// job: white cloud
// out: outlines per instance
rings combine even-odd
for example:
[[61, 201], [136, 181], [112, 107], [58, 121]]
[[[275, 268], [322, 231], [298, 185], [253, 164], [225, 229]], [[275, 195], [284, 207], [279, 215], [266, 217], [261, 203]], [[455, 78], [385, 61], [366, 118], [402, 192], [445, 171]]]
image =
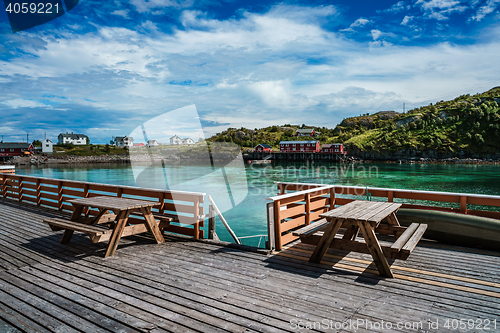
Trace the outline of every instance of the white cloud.
[[461, 4], [461, 2], [456, 0], [432, 0], [428, 1], [424, 0], [418, 0], [415, 4], [420, 6], [425, 11], [428, 18], [432, 18], [438, 20], [447, 20], [450, 14], [454, 12], [462, 12], [469, 8]]
[[373, 40], [377, 40], [383, 33], [379, 30], [373, 29], [375, 30], [371, 30], [371, 34], [373, 38]]
[[366, 25], [367, 24], [371, 22], [370, 20], [363, 18], [359, 18], [348, 27], [350, 28], [343, 29], [340, 31], [347, 31], [347, 32], [351, 31], [355, 31], [355, 28], [361, 27]]
[[461, 3], [459, 2], [461, 1], [453, 0], [432, 0], [428, 1], [424, 0], [419, 0], [415, 3], [417, 4], [421, 4], [423, 8], [427, 10], [437, 8], [441, 9], [445, 9], [452, 8]]
[[384, 10], [384, 12], [390, 12], [397, 13], [402, 11], [407, 10], [411, 8], [411, 5], [407, 5], [405, 1], [400, 1], [395, 4], [394, 4], [388, 9]]
[[405, 25], [405, 26], [414, 18], [411, 16], [406, 15], [403, 19], [401, 23], [401, 25]]
[[470, 20], [480, 21], [489, 14], [495, 11], [499, 4], [500, 4], [500, 0], [488, 0], [486, 4], [478, 9], [475, 15], [470, 18]]
[[47, 107], [46, 105], [40, 102], [35, 100], [19, 99], [14, 99], [10, 100], [5, 100], [1, 102], [5, 104], [12, 108], [21, 108], [25, 107], [29, 108], [40, 107]]
[[131, 3], [136, 9], [139, 13], [149, 12], [154, 9], [171, 7], [178, 8], [187, 8], [193, 5], [193, 0], [180, 0], [176, 1], [166, 0], [131, 0], [130, 4]]
[[121, 16], [128, 19], [129, 18], [128, 15], [128, 10], [116, 10], [111, 13], [113, 15]]

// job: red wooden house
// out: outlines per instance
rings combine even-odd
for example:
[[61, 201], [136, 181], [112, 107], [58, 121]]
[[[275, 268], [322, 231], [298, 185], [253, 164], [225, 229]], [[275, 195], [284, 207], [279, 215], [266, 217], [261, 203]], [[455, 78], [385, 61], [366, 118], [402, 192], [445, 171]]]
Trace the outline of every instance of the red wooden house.
[[281, 141], [279, 145], [280, 145], [280, 152], [319, 152], [320, 148], [319, 147], [319, 141]]
[[345, 154], [343, 144], [336, 143], [334, 144], [326, 144], [322, 145], [321, 152], [321, 153], [340, 154]]
[[313, 137], [320, 133], [315, 132], [315, 130], [311, 128], [307, 129], [297, 129], [295, 135], [296, 136], [308, 136]]
[[22, 156], [27, 154], [32, 155], [34, 151], [34, 148], [32, 144], [28, 143], [7, 143], [1, 142], [0, 145], [0, 156]]
[[255, 147], [255, 152], [272, 152], [272, 147], [270, 145], [266, 144], [260, 144]]

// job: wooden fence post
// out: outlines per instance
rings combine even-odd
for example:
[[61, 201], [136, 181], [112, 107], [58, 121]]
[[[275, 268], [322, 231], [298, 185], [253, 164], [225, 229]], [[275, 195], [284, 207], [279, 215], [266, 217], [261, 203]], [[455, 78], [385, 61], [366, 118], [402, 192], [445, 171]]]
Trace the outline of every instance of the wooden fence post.
[[388, 191], [388, 202], [393, 202], [394, 191], [393, 193], [393, 191]]
[[37, 199], [36, 203], [38, 207], [39, 206], [41, 205], [41, 184], [40, 179], [37, 179], [36, 182], [36, 189]]
[[310, 225], [310, 193], [306, 193], [305, 196], [305, 208], [306, 212], [305, 219], [305, 225]]
[[61, 211], [63, 207], [63, 203], [62, 188], [62, 183], [60, 180], [58, 183], [58, 210], [60, 210]]
[[460, 196], [460, 213], [465, 214], [467, 214], [467, 196]]
[[330, 210], [333, 210], [335, 207], [335, 187], [331, 187], [333, 188], [330, 188]]
[[267, 249], [271, 251], [275, 249], [275, 243], [276, 245], [275, 238], [275, 229], [274, 216], [275, 218], [274, 211], [274, 202], [270, 202], [266, 204], [267, 208], [267, 214], [268, 226], [267, 224], [268, 230], [268, 236]]
[[21, 176], [18, 181], [18, 195], [19, 195], [18, 199], [21, 203], [23, 199], [23, 179]]
[[212, 205], [209, 205], [208, 233], [208, 238], [210, 239], [217, 240], [218, 242], [219, 239], [217, 234], [216, 233], [216, 222], [215, 211]]
[[281, 229], [280, 208], [280, 201], [278, 201], [280, 200], [274, 201], [274, 222], [275, 242], [276, 250], [281, 251], [282, 247], [281, 236]]
[[194, 240], [198, 240], [200, 238], [200, 234], [199, 215], [199, 202], [200, 201], [196, 200], [194, 202], [194, 216], [195, 222], [193, 226], [194, 228]]

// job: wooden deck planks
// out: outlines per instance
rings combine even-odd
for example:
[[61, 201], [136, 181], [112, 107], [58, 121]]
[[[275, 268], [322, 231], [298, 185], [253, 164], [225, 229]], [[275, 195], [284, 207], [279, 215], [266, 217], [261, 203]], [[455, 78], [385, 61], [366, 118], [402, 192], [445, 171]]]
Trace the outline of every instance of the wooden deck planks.
[[[0, 330], [5, 331], [46, 331], [63, 330], [107, 332], [189, 332], [297, 332], [289, 326], [292, 319], [315, 322], [325, 319], [339, 321], [362, 319], [371, 321], [420, 320], [437, 320], [467, 318], [495, 319], [498, 315], [500, 298], [469, 292], [468, 287], [499, 293], [500, 257], [483, 253], [461, 252], [459, 248], [419, 245], [407, 261], [395, 260], [393, 272], [406, 278], [389, 280], [372, 273], [371, 256], [352, 253], [346, 256], [342, 251], [328, 250], [321, 264], [306, 262], [314, 247], [303, 244], [294, 245], [279, 255], [267, 256], [214, 245], [168, 237], [165, 244], [157, 245], [152, 236], [137, 236], [128, 238], [116, 255], [105, 260], [100, 257], [106, 244], [92, 244], [87, 237], [75, 235], [71, 244], [58, 244], [61, 233], [55, 234], [41, 221], [48, 216], [68, 218], [66, 214], [0, 198]], [[314, 331], [332, 332], [331, 329], [317, 327]], [[393, 329], [388, 331], [407, 332], [420, 330]], [[360, 328], [359, 332], [386, 331]], [[446, 287], [451, 283], [463, 290]]]

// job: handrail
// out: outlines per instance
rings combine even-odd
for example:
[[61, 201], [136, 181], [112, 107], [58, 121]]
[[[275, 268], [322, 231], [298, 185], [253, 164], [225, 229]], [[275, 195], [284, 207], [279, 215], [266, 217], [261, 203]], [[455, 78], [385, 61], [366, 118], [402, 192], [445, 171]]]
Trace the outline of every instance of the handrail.
[[217, 214], [221, 220], [223, 224], [226, 228], [234, 240], [237, 244], [241, 244], [241, 242], [239, 239], [230, 227], [221, 213], [214, 201], [209, 194], [207, 197], [214, 209]]
[[315, 188], [302, 191], [293, 193], [289, 193], [271, 197], [266, 198], [266, 200], [276, 201], [279, 200], [287, 198], [308, 193], [314, 193], [319, 191], [328, 189], [333, 188], [335, 188], [335, 185], [329, 185], [327, 186], [317, 187]]
[[[4, 173], [0, 172], [0, 176], [4, 175], [8, 176], [21, 177], [25, 180], [35, 181], [39, 180], [56, 181], [61, 181], [74, 184], [88, 185], [92, 185], [105, 186], [111, 188], [134, 189], [139, 189], [136, 186], [120, 185], [101, 183], [88, 182], [75, 180], [61, 179], [43, 177], [29, 176], [22, 175], [16, 174], [12, 174]], [[202, 195], [203, 197], [207, 193], [198, 192], [194, 192], [174, 190], [169, 190], [150, 188], [140, 188], [145, 189], [149, 191], [161, 192], [166, 193], [172, 193], [188, 195], [193, 195], [197, 196]]]
[[[343, 188], [364, 190], [375, 191], [389, 191], [402, 193], [421, 194], [449, 195], [452, 196], [464, 196], [477, 198], [490, 199], [496, 199], [500, 200], [500, 196], [496, 195], [489, 195], [468, 193], [448, 192], [435, 191], [417, 190], [400, 189], [386, 188], [373, 187], [365, 186], [357, 186], [335, 185], [330, 185], [339, 188]], [[304, 183], [282, 182], [274, 182], [274, 184], [294, 185], [295, 186], [317, 186], [314, 188], [326, 186], [324, 184]]]

